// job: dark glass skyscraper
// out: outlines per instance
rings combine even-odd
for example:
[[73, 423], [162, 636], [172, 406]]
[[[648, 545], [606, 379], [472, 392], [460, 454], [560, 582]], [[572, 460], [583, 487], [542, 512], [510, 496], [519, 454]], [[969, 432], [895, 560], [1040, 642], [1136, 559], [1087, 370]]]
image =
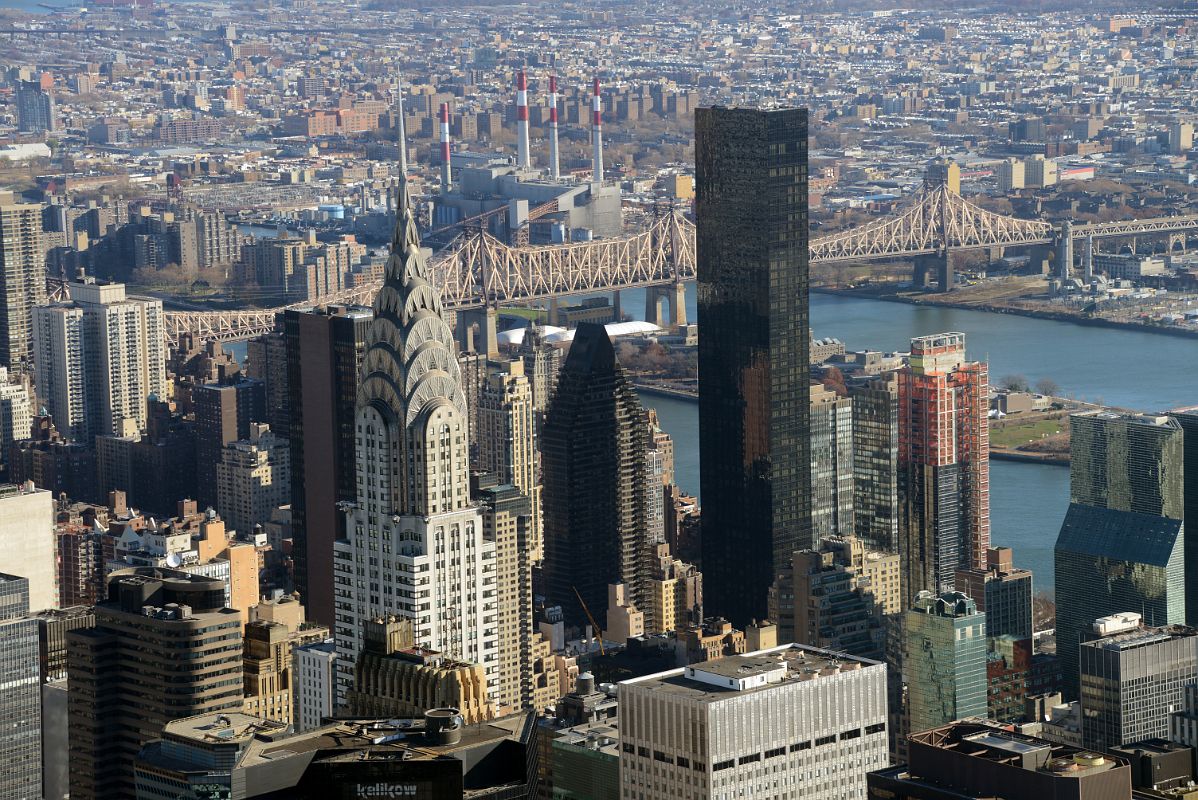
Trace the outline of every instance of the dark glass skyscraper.
[[[1183, 518], [1192, 521], [1198, 520], [1198, 409], [1190, 409], [1185, 412], [1175, 414], [1174, 418], [1180, 425], [1183, 431]], [[1198, 627], [1198, 531], [1192, 536], [1185, 539], [1185, 547], [1186, 624]]]
[[810, 512], [808, 252], [807, 197], [807, 113], [805, 109], [763, 110], [711, 108], [696, 110], [696, 182], [698, 310], [703, 333], [699, 345], [700, 444], [702, 497], [702, 558], [706, 609], [740, 624], [767, 616], [769, 589], [777, 568], [788, 563], [793, 551], [813, 547]]
[[542, 440], [545, 557], [544, 577], [550, 601], [562, 605], [567, 624], [586, 624], [586, 617], [578, 602], [577, 591], [594, 620], [605, 620], [609, 584], [624, 583], [632, 603], [643, 609], [641, 602], [649, 562], [645, 521], [646, 459], [649, 437], [641, 403], [618, 361], [604, 327], [586, 322], [579, 326], [560, 374], [557, 389], [547, 409]]
[[295, 582], [310, 619], [332, 626], [335, 618], [334, 597], [333, 544], [342, 529], [342, 515], [336, 503], [356, 499], [354, 423], [358, 389], [358, 374], [365, 349], [366, 335], [374, 316], [370, 308], [334, 306], [324, 311], [287, 310], [284, 320], [290, 402], [290, 452], [292, 475], [292, 530], [294, 538]]

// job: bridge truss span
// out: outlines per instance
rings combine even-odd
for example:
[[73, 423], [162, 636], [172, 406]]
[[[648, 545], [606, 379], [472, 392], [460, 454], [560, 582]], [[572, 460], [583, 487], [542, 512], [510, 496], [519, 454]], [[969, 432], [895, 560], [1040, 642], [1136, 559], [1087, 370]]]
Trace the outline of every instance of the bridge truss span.
[[914, 195], [912, 203], [897, 216], [881, 219], [849, 230], [815, 238], [810, 241], [810, 264], [911, 256], [945, 251], [1047, 243], [1053, 240], [1053, 226], [1047, 222], [1014, 218], [988, 211], [967, 201], [944, 184], [923, 188]]

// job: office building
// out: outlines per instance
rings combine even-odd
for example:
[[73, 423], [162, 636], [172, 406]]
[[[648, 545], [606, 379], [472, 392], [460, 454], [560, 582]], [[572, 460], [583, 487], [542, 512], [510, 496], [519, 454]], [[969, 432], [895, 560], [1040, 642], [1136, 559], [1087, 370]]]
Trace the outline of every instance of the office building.
[[294, 698], [293, 728], [298, 732], [304, 732], [319, 727], [325, 718], [333, 715], [336, 648], [334, 640], [330, 638], [322, 642], [297, 647], [293, 650]]
[[624, 584], [632, 605], [640, 607], [650, 556], [645, 535], [646, 456], [649, 433], [639, 399], [617, 358], [604, 327], [586, 322], [578, 327], [566, 360], [560, 372], [557, 389], [546, 412], [542, 442], [544, 521], [544, 577], [548, 599], [564, 608], [566, 625], [585, 626], [587, 611], [596, 621], [606, 618], [608, 584]]
[[1166, 738], [1169, 734], [1171, 712], [1183, 709], [1186, 687], [1198, 681], [1198, 630], [1181, 626], [1144, 627], [1135, 613], [1098, 619], [1094, 622], [1091, 640], [1081, 642], [1079, 662], [1082, 731], [1084, 746], [1101, 751], [1151, 739]]
[[291, 505], [295, 583], [311, 618], [332, 626], [335, 619], [332, 548], [345, 524], [336, 504], [355, 500], [354, 420], [358, 389], [358, 375], [373, 314], [367, 307], [331, 306], [323, 311], [288, 310], [284, 315], [290, 409], [289, 437], [292, 480]]
[[867, 776], [868, 800], [981, 800], [998, 797], [1021, 798], [1071, 798], [1075, 800], [1132, 800], [1131, 766], [1127, 757], [1089, 752], [1076, 747], [1033, 738], [992, 724], [971, 721], [953, 723], [936, 729], [913, 733], [909, 740], [909, 763], [880, 770]]
[[1164, 415], [1130, 415], [1101, 411], [1071, 415], [1070, 420], [1070, 501], [1090, 506], [1181, 519], [1184, 512], [1184, 432], [1178, 419]]
[[475, 439], [478, 449], [477, 468], [494, 476], [500, 484], [510, 484], [528, 497], [531, 526], [529, 544], [534, 562], [542, 559], [541, 533], [542, 490], [540, 486], [535, 413], [530, 382], [525, 375], [525, 362], [521, 360], [488, 363], [486, 377], [479, 393], [477, 415], [478, 429]]
[[898, 373], [900, 536], [898, 552], [903, 555], [903, 587], [908, 607], [922, 590], [940, 593], [953, 590], [957, 569], [983, 567], [989, 542], [989, 505], [988, 364], [965, 361], [965, 334], [947, 333], [912, 339], [909, 365]]
[[59, 130], [54, 97], [41, 86], [39, 82], [29, 81], [21, 81], [15, 93], [18, 129], [22, 133], [45, 133]]
[[854, 457], [852, 400], [822, 386], [813, 385], [810, 389], [809, 431], [812, 529], [815, 542], [829, 535], [851, 535], [854, 531]]
[[244, 697], [242, 710], [247, 714], [285, 724], [292, 724], [294, 703], [294, 673], [292, 659], [292, 642], [287, 627], [280, 623], [257, 620], [249, 623], [244, 627], [243, 678]]
[[285, 438], [290, 437], [291, 403], [288, 356], [288, 339], [282, 329], [286, 323], [286, 312], [284, 312], [283, 325], [276, 323], [277, 329], [247, 342], [245, 375], [264, 384], [267, 422], [275, 433]]
[[30, 610], [37, 611], [59, 607], [57, 556], [53, 494], [27, 483], [22, 485], [0, 485], [0, 572], [17, 575], [27, 580], [26, 592]]
[[45, 248], [43, 244], [42, 219], [42, 205], [16, 203], [11, 192], [0, 192], [0, 364], [15, 372], [23, 372], [31, 369], [33, 337], [33, 308], [46, 302]]
[[1155, 627], [1186, 622], [1186, 539], [1184, 525], [1184, 417], [1135, 416], [1098, 412], [1071, 416], [1070, 506], [1057, 539], [1054, 553], [1057, 594], [1072, 601], [1059, 605], [1056, 623], [1057, 650], [1062, 669], [1063, 693], [1070, 700], [1078, 695], [1077, 648], [1083, 633], [1097, 618], [1130, 610], [1143, 614], [1146, 623]]
[[[71, 797], [85, 800], [134, 796], [134, 760], [142, 744], [159, 736], [166, 722], [199, 713], [240, 711], [243, 703], [241, 616], [225, 606], [225, 588], [222, 581], [168, 569], [138, 568], [115, 571], [109, 578], [108, 599], [95, 607], [96, 627], [73, 630], [68, 635], [69, 724], [69, 757], [74, 767], [71, 776]], [[179, 643], [188, 645], [192, 658], [179, 659]]]
[[770, 619], [777, 622], [781, 639], [883, 661], [886, 639], [886, 617], [901, 611], [898, 555], [866, 550], [865, 543], [855, 537], [829, 537], [821, 540], [819, 549], [799, 551], [793, 554], [790, 566], [781, 572], [771, 591]]
[[89, 444], [95, 435], [126, 435], [146, 429], [149, 397], [168, 397], [165, 369], [166, 353], [164, 322], [161, 300], [126, 296], [123, 283], [71, 282], [71, 300], [33, 309], [36, 373], [39, 399], [47, 406], [58, 430], [67, 438]]
[[733, 794], [756, 798], [802, 797], [807, 800], [862, 797], [866, 773], [887, 765], [885, 666], [879, 663], [801, 645], [784, 646], [718, 659], [618, 684], [621, 798], [655, 800], [670, 798], [720, 798]]
[[219, 501], [217, 471], [222, 459], [222, 450], [228, 444], [249, 439], [251, 423], [266, 420], [265, 387], [261, 382], [244, 378], [234, 374], [221, 381], [194, 386], [191, 393], [196, 425], [196, 499], [201, 506], [216, 506]]
[[[1198, 408], [1184, 412], [1176, 413], [1172, 416], [1183, 429], [1183, 519], [1198, 519]], [[1198, 626], [1198, 535], [1185, 538], [1184, 549], [1186, 612], [1186, 623], [1193, 626]]]
[[454, 708], [468, 726], [495, 718], [495, 705], [489, 698], [483, 665], [463, 662], [415, 644], [411, 620], [389, 616], [365, 621], [363, 628], [363, 649], [358, 653], [354, 667], [354, 684], [346, 696], [346, 706], [351, 716], [393, 718], [418, 717], [435, 708]]
[[556, 671], [547, 666], [553, 661], [550, 644], [534, 626], [532, 575], [537, 543], [533, 533], [533, 513], [530, 499], [511, 483], [478, 487], [474, 496], [483, 508], [484, 537], [495, 544], [495, 572], [496, 622], [498, 629], [498, 676], [496, 688], [491, 698], [499, 716], [529, 708], [544, 709], [555, 703], [560, 696]]
[[794, 551], [814, 546], [810, 517], [808, 252], [807, 241], [807, 113], [805, 109], [766, 110], [712, 108], [696, 110], [696, 187], [698, 308], [705, 334], [699, 342], [699, 403], [703, 546], [706, 604], [711, 611], [742, 625], [767, 614], [769, 585]]
[[673, 556], [667, 544], [661, 544], [656, 547], [656, 558], [650, 568], [643, 610], [645, 631], [651, 634], [671, 632], [700, 623], [703, 619], [703, 575], [696, 567]]
[[1012, 550], [1006, 547], [992, 547], [987, 550], [986, 569], [959, 570], [957, 574], [957, 589], [975, 601], [978, 610], [986, 614], [986, 635], [990, 637], [1009, 635], [1019, 639], [1029, 639], [1033, 636], [1032, 614], [1033, 580], [1031, 571], [1014, 567]]
[[892, 374], [852, 383], [849, 388], [852, 401], [853, 494], [855, 534], [875, 549], [893, 553], [898, 553], [899, 511], [898, 478], [899, 431], [897, 381]]
[[985, 614], [977, 611], [973, 600], [960, 593], [947, 593], [940, 596], [925, 591], [918, 594], [912, 607], [905, 612], [905, 645], [903, 668], [908, 694], [910, 731], [914, 733], [937, 727], [962, 718], [987, 715], [987, 643], [985, 631]]
[[229, 528], [249, 535], [256, 525], [263, 525], [269, 521], [274, 510], [290, 501], [291, 490], [290, 447], [286, 440], [278, 436], [265, 423], [250, 423], [249, 438], [227, 444], [221, 451], [221, 460], [217, 466], [217, 508]]
[[[42, 797], [42, 720], [38, 622], [29, 616], [29, 583], [25, 578], [0, 572], [0, 718], [5, 721], [0, 727], [0, 797], [37, 799]], [[6, 514], [0, 510], [0, 520]]]
[[8, 452], [16, 441], [30, 438], [32, 418], [28, 388], [21, 383], [9, 383], [8, 369], [0, 366], [0, 470], [7, 470]]
[[238, 713], [204, 714], [171, 722], [142, 750], [137, 763], [136, 790], [122, 796], [138, 800], [175, 800], [182, 794], [268, 800], [323, 800], [329, 798], [470, 798], [474, 800], [523, 800], [536, 797], [539, 732], [535, 715], [526, 712], [468, 727], [452, 709], [437, 709], [417, 719], [370, 718], [342, 719], [308, 732], [291, 733], [280, 725]]
[[529, 382], [534, 410], [543, 415], [556, 388], [558, 374], [562, 363], [562, 351], [555, 345], [544, 340], [543, 329], [536, 326], [529, 326], [517, 350], [517, 354], [524, 363], [525, 375]]
[[353, 686], [353, 663], [362, 648], [362, 622], [393, 614], [413, 621], [415, 643], [451, 659], [482, 666], [490, 692], [498, 679], [495, 583], [495, 543], [484, 538], [482, 512], [470, 499], [468, 417], [452, 336], [437, 289], [432, 285], [404, 180], [400, 182], [401, 202], [384, 282], [377, 296], [361, 370], [355, 424], [356, 502], [346, 508], [345, 537], [334, 545], [335, 578], [345, 589], [336, 599], [336, 637], [339, 698]]

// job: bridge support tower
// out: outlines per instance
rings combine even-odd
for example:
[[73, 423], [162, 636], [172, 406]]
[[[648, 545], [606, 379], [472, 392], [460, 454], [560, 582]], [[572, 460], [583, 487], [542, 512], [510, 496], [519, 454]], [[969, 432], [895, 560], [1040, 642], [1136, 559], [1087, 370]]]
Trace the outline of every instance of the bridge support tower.
[[1073, 252], [1072, 223], [1067, 220], [1062, 222], [1057, 241], [1056, 264], [1058, 276], [1062, 283], [1070, 279], [1073, 266]]
[[935, 279], [942, 294], [952, 291], [955, 287], [955, 273], [951, 252], [941, 251], [937, 253], [916, 256], [914, 260], [914, 285], [918, 288], [928, 288], [931, 279]]
[[[686, 286], [681, 280], [669, 285], [647, 287], [646, 292], [645, 320], [650, 323], [662, 328], [676, 330], [688, 324], [686, 312]], [[662, 311], [662, 301], [667, 301], [669, 308], [668, 318], [664, 317]]]
[[488, 305], [482, 308], [464, 309], [457, 312], [457, 321], [459, 340], [463, 352], [476, 352], [489, 358], [498, 357], [498, 306]]

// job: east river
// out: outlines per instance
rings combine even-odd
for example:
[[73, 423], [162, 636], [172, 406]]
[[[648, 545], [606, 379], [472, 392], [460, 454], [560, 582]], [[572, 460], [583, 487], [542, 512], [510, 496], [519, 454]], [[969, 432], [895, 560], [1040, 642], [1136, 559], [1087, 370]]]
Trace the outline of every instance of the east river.
[[[1198, 404], [1198, 340], [1080, 325], [1017, 316], [947, 308], [919, 306], [860, 298], [812, 294], [810, 305], [812, 330], [817, 337], [835, 337], [845, 342], [847, 349], [906, 350], [911, 337], [949, 331], [965, 332], [969, 357], [989, 361], [992, 380], [1018, 372], [1034, 383], [1041, 378], [1053, 379], [1066, 395], [1133, 409], [1158, 410]], [[1053, 581], [1053, 546], [1068, 503], [1068, 467], [992, 460], [990, 482], [993, 543], [1013, 547], [1016, 563], [1033, 571], [1036, 588], [1051, 589]], [[642, 402], [657, 409], [663, 426], [674, 438], [677, 481], [686, 492], [699, 493], [698, 406], [693, 402], [645, 394]], [[626, 290], [621, 297], [622, 309], [636, 317], [643, 316], [643, 294]], [[688, 318], [696, 320], [693, 290], [688, 297]]]

